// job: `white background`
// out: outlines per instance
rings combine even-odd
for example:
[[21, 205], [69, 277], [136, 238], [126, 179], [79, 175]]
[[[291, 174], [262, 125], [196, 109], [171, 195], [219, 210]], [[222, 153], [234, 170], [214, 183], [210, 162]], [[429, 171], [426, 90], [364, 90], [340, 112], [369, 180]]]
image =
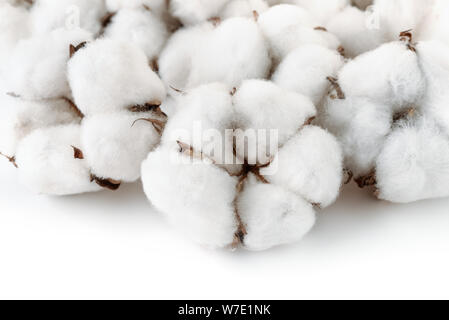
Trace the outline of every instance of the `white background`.
[[352, 185], [345, 188], [339, 201], [331, 207], [320, 213], [315, 229], [300, 243], [259, 253], [214, 251], [201, 248], [178, 235], [148, 203], [139, 184], [125, 185], [118, 191], [58, 198], [34, 195], [18, 184], [15, 169], [4, 160], [0, 160], [0, 298], [46, 298], [189, 299], [279, 299], [352, 298], [449, 298], [449, 199], [428, 201], [407, 205], [394, 205], [374, 200], [367, 191], [361, 191]]

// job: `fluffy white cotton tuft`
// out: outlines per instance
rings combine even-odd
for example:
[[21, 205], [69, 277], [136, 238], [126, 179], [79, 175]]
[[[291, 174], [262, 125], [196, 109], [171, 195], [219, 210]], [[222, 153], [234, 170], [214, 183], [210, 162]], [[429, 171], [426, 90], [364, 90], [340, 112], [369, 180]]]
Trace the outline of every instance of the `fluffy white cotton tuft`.
[[152, 204], [166, 215], [171, 223], [194, 240], [208, 247], [221, 248], [229, 246], [233, 243], [235, 234], [237, 230], [237, 224], [234, 206], [234, 202], [237, 180], [223, 170], [218, 168], [206, 160], [202, 161], [198, 160], [192, 163], [176, 149], [166, 148], [160, 148], [149, 155], [142, 165], [142, 179], [145, 192]]
[[135, 121], [140, 118], [157, 118], [154, 114], [146, 113], [137, 115], [125, 113], [113, 113], [86, 117], [83, 121], [81, 133], [81, 146], [86, 162], [94, 175], [100, 178], [126, 182], [133, 182], [140, 178], [140, 167], [142, 162], [148, 154], [159, 142], [160, 138], [159, 134], [150, 123], [143, 120]]
[[145, 6], [146, 7], [159, 16], [164, 13], [167, 9], [167, 0], [106, 0], [106, 7], [109, 12], [114, 12], [118, 11], [122, 9], [135, 9], [140, 8]]
[[19, 168], [18, 172], [20, 182], [34, 192], [43, 194], [54, 195], [66, 195], [97, 191], [101, 188], [91, 181], [89, 170], [84, 160], [74, 158], [74, 147], [79, 146], [80, 129], [79, 125], [63, 125], [54, 127], [36, 130], [22, 140], [18, 148], [16, 156], [16, 161]]
[[244, 225], [247, 233], [244, 238], [244, 248], [251, 250], [265, 250], [273, 247], [298, 241], [312, 228], [315, 222], [315, 214], [311, 204], [310, 204], [297, 195], [278, 186], [266, 184], [254, 183], [247, 183], [237, 202], [238, 211]]
[[167, 86], [171, 86], [185, 91], [202, 84], [213, 82], [224, 82], [232, 86], [238, 86], [243, 79], [258, 78], [265, 78], [270, 70], [271, 62], [265, 41], [255, 21], [251, 18], [232, 18], [224, 21], [215, 27], [210, 23], [203, 24], [192, 28], [182, 29], [173, 35], [162, 53], [159, 62], [161, 76]]
[[104, 36], [111, 39], [130, 42], [136, 45], [142, 49], [150, 60], [155, 59], [159, 54], [168, 37], [168, 31], [163, 21], [154, 13], [142, 7], [143, 8], [131, 9], [122, 9], [113, 17], [111, 22], [105, 30]]
[[35, 102], [27, 101], [23, 101], [19, 99], [6, 96], [0, 99], [0, 152], [11, 157], [15, 155], [17, 146], [23, 138], [36, 129], [44, 128], [61, 124], [75, 123], [79, 123], [79, 119], [66, 101], [62, 100]]
[[412, 123], [404, 123], [389, 136], [377, 161], [376, 171], [377, 185], [380, 199], [401, 203], [448, 196], [449, 192], [449, 138], [446, 133], [441, 131], [433, 120], [424, 118]]
[[318, 105], [327, 93], [329, 87], [328, 76], [335, 77], [344, 63], [344, 59], [337, 51], [328, 49], [317, 45], [305, 45], [289, 53], [278, 67], [272, 78], [276, 84], [288, 90], [291, 90], [309, 97], [315, 105]]
[[288, 53], [301, 46], [307, 44], [315, 44], [335, 50], [340, 46], [339, 40], [333, 34], [316, 27], [320, 27], [319, 23], [315, 20], [308, 11], [299, 7], [291, 5], [280, 5], [272, 7], [267, 11], [259, 16], [258, 22], [271, 48], [271, 52], [273, 56], [278, 64]]
[[[239, 130], [235, 132], [237, 143], [236, 152], [240, 159], [246, 159], [251, 164], [266, 164], [272, 159], [277, 151], [278, 147], [282, 145], [291, 137], [310, 119], [316, 116], [316, 110], [312, 102], [305, 96], [289, 91], [283, 89], [268, 81], [260, 80], [245, 80], [237, 90], [234, 96], [234, 103]], [[271, 141], [271, 136], [272, 132], [276, 134], [277, 141]], [[245, 138], [250, 140], [246, 143], [243, 143]]]
[[191, 25], [200, 23], [205, 21], [211, 18], [218, 17], [220, 14], [221, 10], [229, 0], [170, 0], [170, 10], [171, 14], [180, 20], [184, 25]]
[[220, 15], [221, 18], [225, 19], [233, 17], [254, 17], [255, 13], [257, 15], [262, 13], [269, 9], [268, 4], [263, 0], [231, 0], [224, 8]]
[[106, 10], [104, 0], [35, 0], [31, 10], [33, 30], [34, 34], [45, 34], [53, 30], [61, 28], [65, 28], [69, 30], [77, 28], [82, 28], [94, 34], [98, 33], [101, 28], [101, 19], [106, 15]]
[[291, 139], [282, 147], [272, 163], [266, 168], [262, 168], [260, 171], [270, 182], [283, 187], [303, 197], [309, 202], [318, 205], [323, 208], [328, 206], [336, 200], [342, 183], [343, 163], [343, 158], [339, 144], [333, 136], [319, 127], [311, 126], [307, 126]]
[[128, 43], [106, 39], [102, 39], [89, 44], [84, 48], [78, 51], [70, 60], [68, 66], [68, 77], [75, 101], [80, 110], [86, 115], [101, 112], [119, 111], [135, 105], [142, 105], [146, 103], [160, 104], [165, 97], [165, 87], [159, 78], [150, 68], [148, 60], [144, 53], [137, 47]]
[[69, 48], [70, 44], [77, 45], [83, 42], [91, 40], [91, 35], [87, 32], [80, 29], [68, 31], [63, 29], [59, 29], [45, 35], [37, 36], [24, 40], [20, 41], [15, 48], [9, 64], [6, 68], [5, 73], [6, 90], [25, 99], [42, 99], [68, 97], [70, 96], [70, 89], [67, 80], [67, 62], [69, 59]]

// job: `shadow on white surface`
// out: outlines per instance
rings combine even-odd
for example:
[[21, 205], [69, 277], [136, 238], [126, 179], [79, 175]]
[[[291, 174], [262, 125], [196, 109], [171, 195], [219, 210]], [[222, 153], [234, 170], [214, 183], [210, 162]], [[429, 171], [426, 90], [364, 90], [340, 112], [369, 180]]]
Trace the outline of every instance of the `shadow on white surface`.
[[104, 192], [59, 198], [33, 195], [17, 184], [15, 170], [0, 160], [0, 298], [177, 298], [182, 299], [213, 298], [254, 299], [346, 298], [431, 298], [448, 297], [449, 237], [449, 199], [427, 201], [405, 205], [396, 205], [376, 200], [365, 190], [360, 190], [353, 184], [346, 186], [336, 204], [320, 213], [316, 227], [301, 243], [256, 253], [243, 251], [232, 252], [207, 250], [190, 243], [169, 226], [147, 201], [139, 183], [125, 185], [116, 192]]

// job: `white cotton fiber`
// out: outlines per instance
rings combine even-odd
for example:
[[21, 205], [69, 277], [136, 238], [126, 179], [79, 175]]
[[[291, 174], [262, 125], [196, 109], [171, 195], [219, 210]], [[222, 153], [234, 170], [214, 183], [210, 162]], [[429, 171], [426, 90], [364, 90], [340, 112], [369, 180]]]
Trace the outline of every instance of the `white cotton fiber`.
[[426, 19], [422, 24], [419, 35], [419, 40], [437, 40], [445, 43], [449, 46], [449, 2], [445, 0], [435, 0], [435, 5], [434, 5], [431, 13], [427, 15]]
[[70, 44], [77, 45], [83, 42], [91, 40], [91, 35], [87, 32], [80, 29], [68, 31], [63, 29], [59, 29], [45, 35], [37, 36], [24, 40], [20, 41], [15, 48], [9, 64], [6, 68], [5, 73], [5, 82], [7, 91], [26, 99], [38, 99], [70, 97], [70, 89], [67, 80], [67, 62], [69, 59], [69, 48]]
[[45, 34], [53, 30], [61, 28], [71, 29], [82, 28], [94, 34], [98, 33], [101, 28], [101, 19], [106, 15], [106, 9], [103, 0], [35, 0], [31, 10], [33, 29], [34, 34]]
[[359, 9], [348, 5], [345, 9], [334, 16], [325, 24], [328, 31], [337, 36], [341, 43], [345, 51], [345, 56], [352, 58], [357, 56], [363, 53], [374, 49], [386, 41], [383, 35], [378, 28], [370, 26], [367, 22], [367, 14]]
[[0, 61], [3, 61], [0, 65], [0, 73], [5, 68], [16, 44], [20, 40], [29, 36], [31, 32], [29, 24], [29, 12], [25, 9], [21, 7], [14, 7], [7, 3], [0, 2], [0, 44], [1, 42], [0, 51]]
[[164, 12], [167, 10], [167, 0], [106, 0], [106, 7], [109, 12], [114, 12], [118, 11], [122, 9], [135, 9], [143, 7], [149, 8], [152, 12], [160, 16]]
[[336, 100], [329, 99], [325, 106], [324, 125], [340, 140], [345, 157], [346, 167], [350, 169], [356, 178], [370, 174], [375, 166], [376, 160], [391, 130], [393, 118], [393, 113], [390, 107], [386, 105], [373, 102], [365, 98], [356, 98], [348, 97], [343, 100], [336, 99]]
[[209, 23], [199, 26], [178, 31], [169, 41], [159, 60], [160, 74], [167, 86], [171, 86], [185, 91], [198, 85], [213, 82], [223, 82], [233, 86], [238, 86], [243, 79], [254, 78], [263, 78], [267, 76], [271, 63], [265, 41], [254, 19], [250, 18], [231, 18], [214, 27]]
[[400, 108], [405, 105], [414, 102], [423, 94], [425, 87], [425, 80], [419, 66], [418, 55], [413, 51], [409, 49], [405, 43], [401, 42], [392, 42], [383, 45], [374, 50], [361, 55], [356, 58], [345, 65], [341, 70], [338, 77], [339, 83], [346, 96], [365, 97], [377, 102], [394, 106]]
[[419, 120], [415, 123], [406, 123], [395, 129], [386, 142], [377, 161], [376, 176], [380, 199], [401, 203], [448, 196], [449, 192], [449, 140], [447, 134], [442, 132], [432, 120], [424, 118]]
[[328, 21], [337, 14], [344, 9], [350, 4], [350, 0], [312, 0], [314, 1], [306, 0], [287, 0], [283, 2], [293, 3], [302, 7], [308, 10], [321, 25], [325, 24]]
[[335, 138], [326, 131], [318, 127], [312, 126], [306, 126], [280, 149], [278, 154], [270, 166], [261, 169], [260, 173], [265, 176], [270, 182], [283, 187], [303, 197], [309, 202], [318, 205], [323, 208], [328, 206], [336, 200], [342, 183], [343, 163], [343, 158], [339, 144]]
[[86, 162], [94, 175], [100, 178], [126, 182], [133, 182], [140, 178], [140, 167], [142, 162], [153, 148], [159, 143], [160, 135], [151, 124], [143, 120], [135, 121], [139, 118], [157, 118], [150, 113], [146, 113], [137, 115], [129, 113], [113, 113], [111, 114], [102, 114], [94, 116], [89, 116], [83, 119], [81, 133], [81, 143], [80, 148], [83, 152]]
[[222, 9], [229, 0], [170, 0], [170, 10], [171, 14], [180, 20], [184, 25], [191, 25], [201, 23], [211, 18], [218, 17]]
[[168, 36], [167, 28], [161, 18], [152, 12], [142, 7], [143, 8], [129, 9], [122, 9], [113, 17], [111, 22], [105, 30], [104, 37], [122, 41], [127, 41], [136, 45], [142, 49], [150, 60], [155, 59], [159, 54]]
[[421, 69], [425, 75], [427, 83], [427, 89], [422, 104], [422, 112], [431, 117], [433, 117], [449, 134], [449, 59], [449, 47], [443, 43], [435, 41], [423, 41], [416, 46], [419, 53]]
[[244, 238], [244, 248], [251, 250], [265, 250], [273, 247], [298, 241], [312, 228], [315, 222], [315, 214], [312, 205], [304, 200], [299, 196], [278, 186], [274, 185], [255, 183], [248, 183], [238, 198], [237, 204], [238, 212], [244, 224], [247, 233]]
[[91, 181], [89, 170], [84, 160], [74, 158], [74, 147], [78, 147], [79, 143], [80, 129], [79, 125], [62, 125], [54, 127], [36, 130], [22, 140], [18, 148], [16, 156], [16, 161], [19, 168], [18, 172], [20, 182], [32, 191], [37, 193], [53, 195], [66, 195], [97, 191], [101, 188]]
[[62, 100], [33, 102], [5, 96], [0, 99], [0, 152], [11, 157], [15, 155], [17, 146], [23, 138], [36, 129], [59, 125], [60, 124], [79, 123], [79, 119], [66, 101]]
[[304, 95], [310, 98], [315, 105], [318, 105], [328, 91], [329, 85], [327, 77], [335, 77], [344, 63], [344, 59], [337, 51], [328, 49], [317, 45], [304, 45], [288, 54], [278, 67], [272, 78], [273, 82], [281, 87]]
[[431, 13], [435, 0], [375, 0], [373, 9], [377, 19], [379, 19], [379, 28], [390, 41], [396, 40], [400, 32], [408, 30], [413, 30], [415, 34], [419, 37], [419, 33], [423, 25], [426, 21], [426, 17]]
[[271, 8], [259, 17], [258, 22], [271, 48], [271, 52], [276, 61], [279, 62], [289, 53], [300, 46], [307, 44], [315, 44], [335, 50], [340, 46], [339, 40], [332, 34], [324, 30], [316, 29], [319, 25], [307, 11], [299, 7], [290, 5], [279, 5]]
[[234, 206], [234, 202], [237, 179], [231, 177], [223, 170], [218, 168], [206, 160], [202, 161], [186, 162], [187, 158], [177, 151], [170, 148], [160, 148], [149, 155], [142, 165], [142, 179], [145, 192], [152, 204], [166, 215], [171, 223], [194, 240], [208, 247], [220, 248], [230, 246], [234, 240], [234, 236], [237, 230], [237, 224]]
[[224, 8], [220, 15], [221, 18], [225, 19], [233, 17], [253, 17], [259, 15], [269, 9], [268, 4], [263, 0], [230, 0]]
[[226, 129], [233, 129], [234, 111], [230, 87], [224, 84], [218, 83], [213, 83], [195, 88], [185, 95], [181, 96], [177, 99], [178, 110], [169, 120], [166, 126], [162, 139], [163, 143], [168, 145], [177, 146], [177, 140], [192, 147], [198, 152], [202, 152], [213, 159], [220, 164], [224, 164], [226, 160], [226, 155], [232, 155], [232, 131], [226, 136]]
[[[264, 164], [268, 163], [277, 151], [278, 147], [282, 145], [292, 136], [310, 119], [316, 115], [316, 110], [310, 99], [302, 95], [283, 89], [268, 81], [262, 80], [245, 80], [234, 95], [234, 103], [239, 129], [235, 134], [238, 142], [236, 152], [240, 159], [247, 159], [250, 164]], [[277, 140], [272, 142], [270, 136], [270, 131], [275, 131]], [[253, 141], [243, 143], [244, 139], [251, 136], [258, 137]], [[255, 149], [254, 142], [258, 146]], [[273, 145], [276, 141], [278, 145]]]
[[160, 104], [165, 97], [165, 88], [158, 76], [151, 70], [146, 55], [137, 47], [128, 43], [106, 39], [102, 39], [89, 44], [84, 48], [78, 51], [70, 60], [68, 66], [68, 77], [76, 105], [86, 115], [102, 112], [120, 111], [137, 104], [141, 105], [147, 103]]

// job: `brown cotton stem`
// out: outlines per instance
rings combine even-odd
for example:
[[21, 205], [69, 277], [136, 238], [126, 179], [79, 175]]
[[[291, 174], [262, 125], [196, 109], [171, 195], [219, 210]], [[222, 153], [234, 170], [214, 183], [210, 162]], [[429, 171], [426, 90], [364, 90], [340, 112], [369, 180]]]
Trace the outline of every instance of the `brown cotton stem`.
[[416, 112], [416, 108], [412, 107], [397, 113], [393, 115], [393, 122], [397, 122], [403, 119], [405, 119], [410, 118], [414, 116]]
[[314, 30], [327, 32], [328, 31], [325, 27], [321, 26], [318, 26], [314, 28]]
[[70, 105], [71, 108], [78, 117], [82, 119], [85, 117], [84, 115], [81, 111], [72, 100], [66, 97], [61, 98]]
[[216, 27], [220, 25], [222, 21], [220, 17], [211, 17], [213, 18], [209, 18], [208, 21], [212, 23], [214, 27]]
[[86, 46], [87, 42], [83, 42], [75, 46], [72, 44], [70, 44], [69, 49], [69, 58], [72, 58], [75, 53]]
[[412, 29], [409, 30], [403, 31], [402, 31], [399, 36], [400, 41], [404, 42], [406, 44], [407, 48], [413, 52], [416, 52], [416, 43], [413, 43], [413, 38]]
[[114, 191], [118, 190], [121, 184], [121, 182], [116, 180], [110, 179], [106, 179], [98, 177], [92, 174], [91, 173], [90, 179], [91, 177], [91, 182], [94, 182], [98, 184], [99, 186], [109, 190]]
[[154, 112], [161, 116], [167, 117], [166, 116], [166, 114], [162, 112], [161, 108], [160, 110], [161, 102], [159, 101], [152, 101], [154, 102], [149, 102], [142, 104], [138, 104], [127, 107], [127, 110], [134, 113]]
[[74, 146], [70, 146], [73, 148], [74, 152], [74, 158], [77, 159], [81, 160], [84, 159], [84, 155], [82, 151], [78, 148]]
[[331, 99], [337, 99], [337, 98], [341, 100], [345, 99], [345, 95], [339, 83], [337, 78], [331, 77], [327, 77], [327, 79], [331, 84], [336, 92], [337, 95], [331, 95]]
[[1, 152], [0, 151], [0, 156], [2, 156], [6, 158], [9, 162], [13, 164], [15, 168], [18, 168], [18, 165], [17, 165], [15, 156], [8, 156], [4, 154]]
[[353, 174], [351, 170], [348, 169], [344, 169], [343, 172], [343, 176], [347, 178], [346, 179], [344, 182], [345, 185], [349, 184], [353, 178]]
[[371, 186], [375, 186], [377, 183], [376, 179], [376, 175], [375, 171], [374, 171], [369, 174], [365, 176], [362, 176], [354, 180], [360, 188], [363, 188]]
[[151, 123], [159, 135], [162, 135], [166, 123], [162, 121], [157, 119], [147, 118], [140, 118], [138, 119], [137, 119], [133, 122], [132, 127], [139, 121], [145, 121]]

